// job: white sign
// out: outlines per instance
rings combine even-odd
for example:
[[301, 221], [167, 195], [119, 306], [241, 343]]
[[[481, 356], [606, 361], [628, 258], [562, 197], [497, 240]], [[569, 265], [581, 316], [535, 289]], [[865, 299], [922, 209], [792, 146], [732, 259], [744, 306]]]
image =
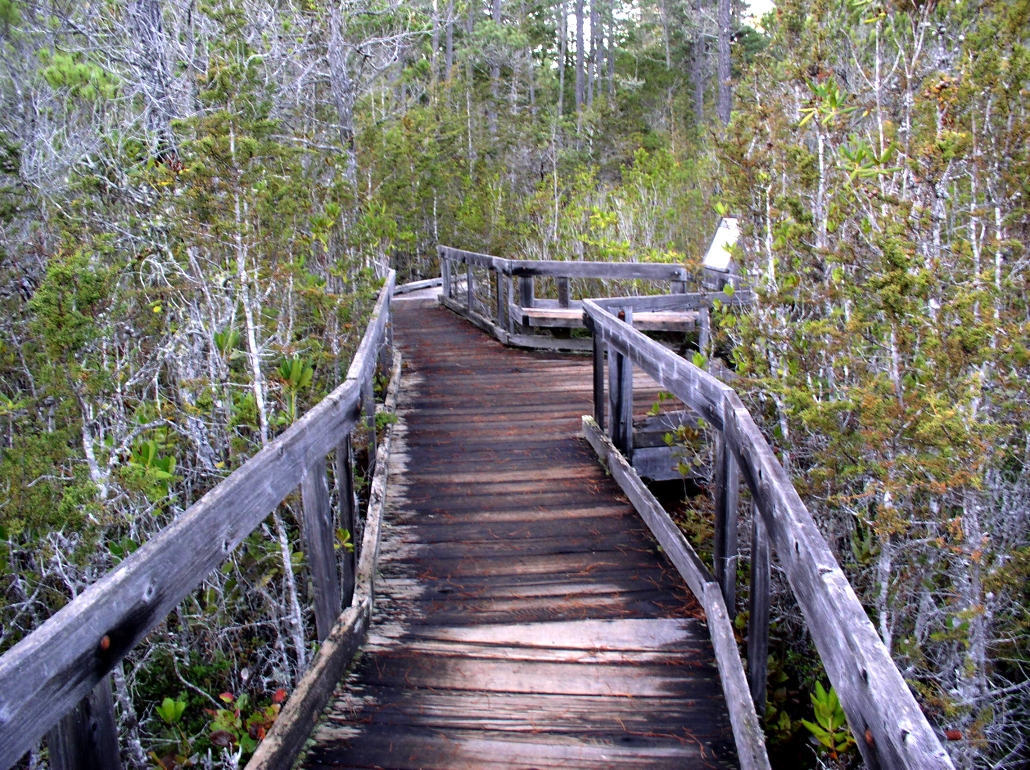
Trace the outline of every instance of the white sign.
[[723, 272], [729, 272], [731, 252], [739, 237], [739, 228], [738, 219], [734, 217], [725, 217], [721, 220], [716, 233], [703, 261], [703, 267]]

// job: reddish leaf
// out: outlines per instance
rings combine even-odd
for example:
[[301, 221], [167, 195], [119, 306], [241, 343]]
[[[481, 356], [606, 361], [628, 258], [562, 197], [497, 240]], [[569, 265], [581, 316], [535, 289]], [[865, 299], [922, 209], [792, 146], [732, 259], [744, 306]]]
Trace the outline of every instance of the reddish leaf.
[[287, 694], [284, 688], [278, 688], [272, 696], [272, 703], [279, 704], [286, 700]]
[[961, 731], [956, 729], [949, 729], [945, 731], [945, 737], [950, 741], [957, 741], [962, 739], [963, 735]]
[[219, 699], [226, 703], [230, 703], [234, 701], [236, 697], [232, 693], [228, 692], [224, 692], [219, 695]]
[[213, 745], [226, 748], [232, 745], [233, 741], [232, 735], [228, 732], [219, 730], [211, 733], [209, 737], [210, 740]]

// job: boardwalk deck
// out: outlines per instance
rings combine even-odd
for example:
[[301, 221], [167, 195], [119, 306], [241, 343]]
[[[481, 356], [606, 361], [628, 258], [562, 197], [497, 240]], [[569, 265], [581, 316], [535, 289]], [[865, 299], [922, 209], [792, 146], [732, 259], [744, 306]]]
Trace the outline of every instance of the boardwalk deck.
[[579, 434], [581, 415], [591, 413], [590, 359], [520, 352], [505, 348], [445, 310], [397, 302], [394, 326], [406, 365], [395, 430], [376, 611], [369, 641], [314, 734], [305, 768], [479, 768], [736, 767], [733, 742], [711, 647], [698, 605]]

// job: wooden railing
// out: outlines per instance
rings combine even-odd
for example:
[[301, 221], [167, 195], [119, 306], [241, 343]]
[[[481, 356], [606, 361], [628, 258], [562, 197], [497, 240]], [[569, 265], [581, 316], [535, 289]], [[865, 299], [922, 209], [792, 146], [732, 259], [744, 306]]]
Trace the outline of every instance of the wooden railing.
[[[754, 703], [764, 712], [768, 639], [770, 556], [774, 552], [800, 608], [831, 683], [835, 687], [867, 767], [944, 769], [954, 767], [896, 666], [783, 467], [737, 394], [729, 386], [632, 328], [635, 299], [599, 301], [583, 300], [584, 319], [593, 336], [594, 386], [594, 416], [583, 418], [586, 436], [637, 507], [706, 610], [743, 768], [765, 766], [764, 753], [755, 743]], [[715, 509], [714, 578], [623, 458], [632, 446], [632, 366], [637, 366], [715, 429], [715, 460], [712, 477]], [[730, 624], [736, 601], [738, 494], [741, 473], [753, 499], [747, 660], [750, 677], [750, 698]], [[605, 398], [604, 363], [607, 355], [610, 388]], [[607, 436], [602, 432], [608, 415]]]
[[[592, 279], [615, 280], [638, 280], [668, 284], [671, 293], [648, 309], [655, 310], [696, 310], [704, 305], [699, 295], [686, 294], [687, 271], [682, 265], [653, 263], [512, 260], [443, 246], [438, 246], [442, 283], [440, 301], [504, 343], [526, 348], [590, 349], [589, 339], [557, 338], [523, 332], [521, 319], [537, 310], [535, 324], [545, 328], [583, 328], [580, 302], [572, 299], [570, 289], [572, 280]], [[544, 300], [536, 297], [536, 278], [553, 279], [557, 285], [557, 299]], [[476, 271], [486, 271], [490, 297], [477, 297]]]
[[[122, 562], [0, 658], [0, 768], [10, 768], [47, 733], [52, 765], [56, 768], [119, 768], [117, 737], [109, 674], [122, 658], [215, 569], [294, 489], [301, 488], [304, 549], [314, 589], [314, 609], [317, 637], [323, 644], [311, 670], [340, 672], [364, 634], [371, 606], [371, 582], [378, 550], [378, 522], [367, 525], [359, 556], [341, 549], [342, 559], [337, 559], [327, 472], [327, 456], [335, 450], [340, 526], [354, 533], [356, 512], [351, 432], [364, 419], [371, 434], [369, 456], [376, 456], [374, 378], [378, 364], [399, 373], [399, 359], [393, 362], [390, 308], [396, 273], [390, 271], [344, 383], [283, 433]], [[319, 711], [337, 679], [324, 694], [317, 681], [304, 677], [266, 742], [282, 751], [300, 747], [310, 729], [310, 714]], [[382, 503], [385, 462], [373, 482], [371, 508]], [[284, 767], [293, 761], [276, 760]]]

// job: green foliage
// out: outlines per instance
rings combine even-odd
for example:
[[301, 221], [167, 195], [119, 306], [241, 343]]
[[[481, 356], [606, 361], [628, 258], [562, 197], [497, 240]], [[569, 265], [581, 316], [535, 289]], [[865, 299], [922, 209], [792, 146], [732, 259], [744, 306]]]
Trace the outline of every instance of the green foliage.
[[810, 731], [821, 752], [835, 760], [852, 749], [856, 743], [847, 726], [845, 715], [833, 686], [827, 691], [819, 681], [811, 697], [816, 722], [801, 720], [803, 725]]
[[[72, 96], [89, 101], [100, 99], [113, 99], [117, 94], [119, 82], [118, 78], [100, 67], [74, 54], [44, 49], [39, 52], [40, 59], [44, 66], [41, 72], [42, 78], [54, 89], [64, 89]], [[3, 8], [0, 8], [0, 23], [2, 23]]]

